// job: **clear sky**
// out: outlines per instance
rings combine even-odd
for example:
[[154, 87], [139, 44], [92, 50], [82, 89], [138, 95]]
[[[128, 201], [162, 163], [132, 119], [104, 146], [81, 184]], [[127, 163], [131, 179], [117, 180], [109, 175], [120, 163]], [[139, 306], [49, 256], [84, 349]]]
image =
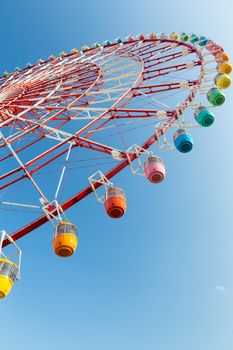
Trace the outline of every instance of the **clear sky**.
[[[233, 350], [233, 282], [232, 185], [233, 173], [232, 154], [233, 150], [232, 129], [232, 88], [227, 93], [227, 102], [215, 111], [216, 122], [210, 129], [197, 131], [194, 150], [186, 156], [174, 151], [166, 155], [168, 174], [165, 182], [156, 188], [141, 178], [131, 176], [128, 170], [119, 175], [119, 181], [127, 190], [129, 208], [124, 218], [118, 221], [111, 220], [103, 214], [103, 208], [97, 204], [92, 196], [70, 210], [69, 217], [79, 225], [80, 243], [77, 254], [70, 260], [60, 260], [54, 256], [49, 244], [51, 239], [50, 226], [46, 225], [20, 241], [23, 252], [22, 280], [18, 282], [9, 297], [0, 303], [1, 325], [1, 335], [0, 348], [7, 350], [54, 350], [72, 349], [89, 350]], [[1, 38], [1, 50], [0, 71], [13, 70], [15, 66], [22, 66], [29, 61], [34, 62], [38, 59], [89, 43], [138, 33], [182, 31], [202, 33], [217, 40], [233, 58], [232, 37], [232, 1], [204, 1], [187, 2], [180, 0], [174, 2], [150, 0], [138, 1], [125, 0], [111, 1], [48, 0], [34, 1], [24, 0], [2, 1], [0, 26]], [[5, 213], [0, 213], [2, 222]]]

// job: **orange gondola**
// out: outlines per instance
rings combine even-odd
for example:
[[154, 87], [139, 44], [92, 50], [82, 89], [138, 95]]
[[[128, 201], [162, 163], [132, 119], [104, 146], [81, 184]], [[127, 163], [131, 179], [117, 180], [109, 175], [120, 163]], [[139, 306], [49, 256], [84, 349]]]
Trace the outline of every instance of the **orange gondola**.
[[78, 239], [76, 227], [72, 224], [69, 222], [60, 221], [58, 225], [56, 225], [54, 234], [53, 243], [54, 253], [60, 257], [68, 257], [72, 255], [75, 251], [77, 247], [78, 243]]
[[108, 215], [113, 218], [119, 218], [123, 216], [126, 210], [127, 206], [126, 198], [124, 190], [120, 188], [114, 187], [116, 186], [112, 186], [110, 187], [109, 187], [105, 194], [105, 201], [104, 203], [105, 209]]

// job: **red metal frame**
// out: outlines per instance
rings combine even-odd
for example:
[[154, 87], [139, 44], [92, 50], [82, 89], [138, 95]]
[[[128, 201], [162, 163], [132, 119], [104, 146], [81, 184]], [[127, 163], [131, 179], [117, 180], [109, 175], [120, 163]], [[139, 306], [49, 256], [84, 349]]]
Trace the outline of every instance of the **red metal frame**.
[[[157, 111], [152, 109], [134, 109], [126, 108], [130, 101], [141, 93], [150, 94], [178, 89], [181, 85], [177, 82], [162, 84], [145, 85], [144, 82], [150, 79], [186, 69], [186, 64], [177, 64], [166, 67], [153, 68], [182, 56], [182, 51], [169, 53], [172, 44], [177, 44], [178, 48], [186, 47], [190, 53], [196, 53], [198, 60], [194, 62], [194, 66], [200, 66], [202, 62], [202, 57], [195, 47], [185, 43], [168, 40], [162, 40], [166, 44], [162, 49], [157, 46], [157, 40], [146, 40], [143, 47], [135, 48], [135, 44], [139, 41], [135, 40], [129, 43], [109, 45], [101, 54], [106, 55], [118, 49], [117, 54], [123, 57], [129, 57], [141, 63], [141, 72], [132, 87], [114, 104], [98, 117], [69, 138], [49, 149], [28, 162], [25, 165], [31, 175], [68, 151], [66, 149], [53, 156], [53, 152], [62, 147], [72, 140], [76, 141], [72, 147], [83, 147], [110, 155], [113, 148], [106, 145], [90, 140], [91, 135], [113, 119], [140, 118], [155, 118]], [[45, 137], [48, 131], [38, 132], [42, 125], [35, 125], [33, 121], [26, 118], [33, 111], [40, 121], [40, 116], [37, 110], [33, 109], [33, 101], [36, 94], [44, 99], [44, 110], [56, 112], [41, 124], [46, 126], [51, 120], [59, 122], [55, 128], [59, 129], [70, 120], [70, 115], [66, 108], [50, 105], [49, 96], [46, 101], [46, 94], [55, 88], [56, 84], [60, 84], [57, 78], [51, 82], [33, 84], [33, 90], [26, 86], [26, 93], [16, 97], [12, 93], [13, 101], [10, 96], [5, 105], [0, 108], [0, 116], [8, 116], [8, 120], [4, 119], [5, 127], [13, 122], [7, 108], [14, 114], [14, 118], [22, 127], [22, 134], [10, 140], [11, 144], [29, 133], [38, 133], [38, 138], [27, 145], [16, 150], [18, 154], [27, 147], [31, 147]], [[66, 79], [81, 71], [82, 78], [77, 85], [70, 86], [70, 91], [79, 88], [82, 92], [78, 94], [61, 93], [55, 100], [62, 101], [72, 96], [73, 100], [69, 105], [71, 107], [77, 103], [81, 106], [87, 106], [95, 97], [94, 93], [90, 98], [89, 91], [98, 91], [102, 83], [102, 73], [99, 66], [89, 63], [79, 63], [75, 70], [65, 74]], [[164, 134], [177, 118], [177, 113], [174, 109], [167, 112], [168, 119], [163, 127], [150, 137], [141, 147], [146, 150]], [[48, 216], [44, 215], [12, 234], [13, 239], [16, 240], [24, 236], [48, 221]], [[69, 208], [92, 192], [92, 187], [88, 186], [63, 203], [61, 206], [64, 211]], [[108, 179], [112, 178], [130, 163], [127, 158], [105, 174]], [[24, 169], [18, 167], [2, 175], [0, 181], [19, 173]], [[182, 106], [183, 110], [191, 103], [196, 93], [194, 88]], [[12, 180], [0, 187], [2, 189], [15, 183], [26, 177], [25, 173]], [[49, 154], [51, 158], [31, 170], [31, 166]], [[199, 86], [199, 80], [188, 81], [189, 86]], [[90, 56], [100, 49], [96, 48], [86, 52], [86, 56]], [[27, 74], [36, 75], [37, 66], [34, 66]], [[3, 79], [4, 91], [7, 91], [7, 80]], [[25, 110], [25, 101], [31, 106], [30, 111]], [[137, 158], [137, 154], [132, 154], [130, 158], [131, 162]], [[69, 54], [67, 58], [79, 56], [76, 54]], [[45, 68], [44, 74], [49, 74], [50, 70]], [[52, 62], [55, 68], [59, 59]], [[121, 152], [122, 158], [126, 158], [125, 152]], [[95, 188], [99, 188], [102, 184], [96, 183]], [[0, 160], [4, 160], [12, 155], [7, 155]], [[85, 139], [80, 136], [86, 131]], [[166, 53], [158, 58], [158, 53]], [[25, 125], [30, 128], [25, 131]], [[56, 209], [51, 214], [56, 215]], [[10, 243], [5, 241], [4, 246]], [[0, 144], [0, 148], [5, 146]], [[96, 125], [94, 131], [92, 129]]]

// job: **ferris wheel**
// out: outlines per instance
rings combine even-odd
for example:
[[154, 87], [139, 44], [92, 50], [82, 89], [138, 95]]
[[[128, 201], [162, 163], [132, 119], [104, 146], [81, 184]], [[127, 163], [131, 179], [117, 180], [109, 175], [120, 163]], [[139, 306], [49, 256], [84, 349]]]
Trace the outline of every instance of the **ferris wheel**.
[[[133, 36], [129, 36], [124, 40], [117, 38], [113, 42], [108, 40], [102, 44], [96, 43], [90, 47], [86, 45], [80, 50], [74, 49], [69, 53], [62, 52], [58, 57], [50, 56], [48, 60], [40, 60], [34, 65], [28, 63], [25, 68], [16, 67], [13, 73], [4, 72], [0, 80], [0, 157], [1, 161], [0, 188], [0, 211], [8, 221], [7, 216], [21, 214], [22, 227], [16, 227], [12, 234], [8, 233], [9, 229], [4, 226], [0, 232], [0, 299], [8, 294], [16, 280], [20, 278], [21, 250], [15, 242], [47, 222], [54, 228], [53, 247], [56, 254], [61, 257], [70, 257], [77, 248], [78, 238], [76, 226], [67, 217], [66, 210], [91, 194], [102, 204], [107, 214], [113, 218], [119, 218], [124, 215], [127, 205], [125, 191], [114, 182], [114, 176], [128, 166], [134, 175], [143, 176], [154, 185], [162, 182], [167, 174], [161, 154], [166, 151], [190, 152], [194, 145], [191, 129], [211, 126], [214, 121], [213, 109], [225, 102], [224, 90], [230, 86], [231, 82], [230, 74], [232, 69], [228, 56], [220, 45], [202, 35], [173, 32]], [[10, 243], [16, 250], [13, 257], [5, 254], [2, 249]], [[158, 147], [155, 155], [150, 148], [154, 143]]]

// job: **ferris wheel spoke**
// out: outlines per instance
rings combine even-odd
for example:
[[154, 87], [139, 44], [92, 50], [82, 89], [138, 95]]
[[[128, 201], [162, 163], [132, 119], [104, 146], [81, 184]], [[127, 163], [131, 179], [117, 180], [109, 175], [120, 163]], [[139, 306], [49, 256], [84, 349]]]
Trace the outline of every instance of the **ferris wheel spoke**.
[[158, 48], [158, 42], [154, 41], [155, 42], [145, 42], [141, 43], [140, 47], [139, 45], [134, 46], [133, 50], [130, 51], [133, 52], [134, 52], [139, 55], [143, 55], [149, 52], [147, 51], [153, 48]]
[[[45, 99], [49, 97], [53, 94], [60, 88], [60, 84], [58, 84], [48, 95], [39, 101], [34, 105], [39, 106], [37, 105], [42, 104], [45, 100]], [[18, 119], [19, 117], [32, 109], [33, 109], [34, 106], [30, 106], [30, 107], [26, 109], [26, 110], [18, 114], [17, 117]], [[3, 112], [7, 114], [8, 114], [10, 118], [10, 120], [8, 120], [8, 123], [12, 121], [14, 121], [15, 117], [16, 116], [12, 116], [9, 111]], [[5, 123], [0, 123], [0, 127], [3, 127]]]
[[[145, 55], [145, 58], [144, 56], [142, 57], [143, 61], [145, 64], [149, 62], [153, 61], [159, 57], [164, 53], [168, 52], [177, 47], [173, 45], [163, 46], [165, 47], [160, 47], [157, 49], [152, 50]], [[173, 54], [175, 54], [174, 52]]]
[[[61, 142], [42, 154], [36, 157], [28, 162], [24, 164], [20, 161], [17, 156], [17, 160], [20, 164], [20, 167], [16, 168], [11, 171], [0, 176], [0, 181], [5, 179], [17, 173], [22, 170], [27, 174], [23, 175], [9, 183], [0, 188], [1, 189], [6, 188], [7, 186], [17, 182], [21, 180], [27, 176], [31, 179], [31, 175], [33, 174], [56, 159], [62, 156], [66, 151], [66, 150], [59, 153], [52, 157], [51, 155], [60, 148], [67, 144], [67, 142], [73, 144], [72, 148], [75, 147], [82, 147], [87, 148], [92, 151], [95, 151], [108, 154], [110, 155], [115, 148], [102, 144], [98, 142], [94, 141], [74, 135], [62, 132], [59, 136], [57, 130], [53, 130], [54, 134], [55, 135], [51, 135], [51, 128], [47, 128], [50, 132], [49, 138], [50, 137], [57, 140]], [[28, 168], [40, 161], [47, 156], [50, 155], [50, 159], [48, 159], [42, 164], [36, 168], [29, 171]], [[121, 151], [119, 151], [123, 158], [125, 154]], [[63, 140], [61, 141], [61, 136], [62, 134]], [[9, 143], [8, 146], [12, 149]], [[16, 154], [14, 151], [14, 157]]]
[[115, 67], [116, 65], [113, 66], [116, 68], [110, 69], [107, 67], [106, 66], [104, 70], [101, 71], [105, 74], [109, 74], [108, 75], [115, 73], [119, 72], [117, 71], [122, 71], [122, 72], [126, 69], [136, 67], [138, 66], [138, 63], [137, 62], [133, 62], [130, 60], [128, 64], [124, 61], [125, 64], [123, 66], [121, 65], [117, 65], [117, 67]]
[[[12, 239], [16, 240], [22, 237], [33, 230], [42, 225], [48, 221], [48, 216], [44, 215], [39, 218], [33, 221], [30, 225], [26, 225], [26, 226], [17, 231], [12, 234]], [[61, 204], [61, 208], [65, 211], [66, 210], [93, 192], [92, 186], [89, 185], [85, 188]], [[106, 173], [105, 176], [107, 179], [111, 179], [113, 177], [128, 165], [129, 163], [128, 159], [122, 161], [122, 162]], [[151, 137], [142, 145], [141, 152], [145, 150], [151, 146], [157, 139], [160, 135], [160, 133], [164, 132], [175, 119], [175, 117], [172, 117], [169, 124], [165, 127], [163, 131], [158, 132], [158, 134]], [[133, 154], [129, 156], [131, 161], [135, 160], [137, 158], [137, 154]], [[95, 190], [101, 186], [101, 183], [95, 183]], [[55, 209], [52, 214], [56, 215], [58, 214]], [[7, 245], [7, 242], [4, 242], [3, 246]]]
[[[93, 150], [108, 153], [106, 154], [110, 154], [109, 152], [113, 150], [114, 149], [107, 146], [85, 139], [81, 138], [79, 138], [79, 145], [81, 145], [81, 147], [85, 147], [90, 149]], [[41, 165], [36, 169], [33, 170], [33, 173], [39, 170], [46, 165], [51, 161], [64, 154], [64, 152], [62, 152], [57, 156], [53, 157], [50, 161], [46, 161], [43, 165]], [[19, 171], [19, 167], [9, 174], [4, 175], [3, 178]], [[39, 159], [40, 158], [35, 158], [34, 160], [27, 164], [25, 165], [31, 165]], [[24, 176], [22, 176], [18, 179], [13, 181], [11, 184], [24, 178]], [[59, 145], [55, 147], [56, 149], [62, 145], [61, 143], [60, 145]], [[148, 111], [148, 113], [150, 112], [152, 111]], [[6, 186], [2, 187], [5, 188]], [[44, 154], [47, 155], [47, 154], [48, 153]]]
[[[172, 82], [174, 83], [160, 84], [149, 85], [145, 86], [145, 85], [133, 88], [132, 90], [134, 94], [134, 96], [136, 96], [140, 95], [140, 91], [142, 91], [144, 95], [145, 94], [158, 93], [172, 90], [177, 89], [181, 89], [182, 87], [181, 83], [179, 82]], [[186, 88], [196, 85], [198, 85], [198, 80], [192, 80], [194, 81], [189, 81], [187, 82], [187, 86]]]
[[[38, 142], [42, 140], [43, 140], [44, 137], [40, 136], [42, 137], [38, 137], [32, 141], [29, 142], [25, 145], [16, 149], [17, 154], [18, 154], [23, 151], [24, 151], [34, 145]], [[0, 158], [0, 161], [3, 161], [9, 158], [13, 157], [12, 153], [10, 153], [4, 156], [5, 157]], [[11, 144], [16, 141], [17, 137], [14, 138], [16, 139], [10, 140]], [[0, 147], [2, 148], [5, 145], [1, 145]]]
[[174, 44], [170, 45], [158, 45], [154, 47], [151, 48], [153, 49], [143, 52], [140, 56], [142, 57], [145, 62], [153, 57], [157, 57], [165, 52], [167, 52], [174, 49]]
[[108, 155], [112, 155], [112, 151], [117, 151], [122, 158], [126, 158], [126, 154], [124, 151], [116, 149], [115, 148], [92, 140], [81, 137], [80, 136], [77, 140], [77, 146], [86, 148], [92, 151], [95, 151], [107, 154]]
[[175, 75], [171, 75], [171, 73], [176, 73], [182, 71], [187, 71], [188, 69], [192, 69], [200, 64], [195, 64], [193, 67], [192, 62], [189, 68], [187, 65], [188, 64], [173, 66], [175, 67], [170, 68], [170, 70], [166, 71], [158, 70], [154, 73], [151, 71], [149, 71], [143, 74], [143, 77], [144, 81], [162, 77], [164, 77], [168, 76], [169, 79], [176, 78], [174, 77], [179, 77], [178, 74], [174, 76]]
[[[82, 190], [83, 182], [78, 182], [79, 192], [73, 195], [71, 183], [77, 175], [70, 170], [77, 169], [84, 182], [99, 169], [109, 179], [134, 161], [142, 155], [155, 142], [160, 149], [173, 149], [177, 146], [170, 143], [170, 139], [175, 138], [174, 129], [183, 129], [201, 127], [192, 117], [185, 113], [186, 108], [195, 109], [198, 105], [196, 99], [204, 80], [205, 91], [210, 84], [203, 67], [203, 57], [207, 50], [197, 43], [192, 46], [190, 37], [188, 42], [168, 39], [164, 36], [157, 40], [155, 35], [147, 36], [140, 35], [137, 39], [130, 37], [123, 42], [111, 43], [90, 49], [84, 48], [81, 53], [63, 54], [56, 59], [52, 58], [45, 62], [41, 60], [31, 68], [14, 73], [0, 81], [0, 127], [5, 140], [0, 141], [0, 158], [5, 166], [0, 177], [0, 189], [7, 189], [7, 200], [3, 200], [0, 205], [12, 205], [18, 201], [13, 199], [13, 191], [21, 186], [28, 189], [28, 179], [42, 185], [44, 197], [59, 199], [64, 198], [68, 199], [60, 206], [65, 210], [94, 191], [90, 185]], [[15, 233], [12, 237], [19, 238], [49, 220], [48, 216], [44, 215]], [[15, 168], [13, 160], [15, 153], [21, 162]], [[141, 152], [128, 151], [136, 145]], [[53, 215], [59, 215], [54, 208]], [[77, 166], [72, 166], [72, 162], [76, 162]], [[140, 170], [143, 172], [143, 161]], [[7, 143], [13, 148], [13, 153]]]
[[156, 66], [156, 65], [165, 63], [175, 59], [182, 58], [184, 54], [183, 51], [177, 51], [170, 53], [166, 55], [159, 55], [161, 56], [155, 55], [153, 56], [145, 60], [144, 59], [145, 66], [150, 67]]
[[[43, 109], [43, 108], [48, 111], [49, 107], [52, 111], [54, 109], [59, 111], [53, 116], [50, 116], [49, 119], [50, 120], [54, 119], [56, 117], [60, 114], [64, 112], [69, 112], [69, 108], [70, 108], [75, 104], [80, 103], [86, 105], [88, 105], [95, 97], [98, 92], [99, 88], [98, 85], [96, 91], [92, 93], [89, 98], [88, 90], [94, 87], [95, 83], [95, 81], [85, 92], [81, 94], [77, 97], [64, 108], [62, 105], [61, 108], [55, 107], [55, 108], [47, 106], [47, 104], [44, 108], [43, 103], [51, 98], [52, 94], [54, 94], [55, 90], [59, 88], [59, 86], [55, 87], [57, 88], [48, 94], [48, 95], [41, 99], [39, 101], [32, 105], [27, 106], [17, 105], [19, 106], [13, 105], [13, 106], [24, 110], [16, 115], [18, 116], [16, 116], [12, 117], [9, 112], [9, 111], [4, 112], [9, 115], [8, 123], [12, 122], [16, 119], [20, 119], [20, 117], [27, 113], [31, 113], [31, 112], [36, 110], [37, 109]], [[8, 122], [3, 122], [4, 123], [0, 123], [2, 128]]]
[[0, 136], [1, 138], [4, 142], [12, 154], [15, 159], [19, 164], [21, 169], [22, 169], [25, 174], [25, 175], [31, 182], [35, 188], [39, 193], [42, 198], [47, 202], [47, 199], [42, 191], [34, 179], [17, 154], [12, 147], [12, 145], [8, 142], [7, 141], [4, 137], [2, 133], [0, 131]]
[[[181, 71], [181, 70], [185, 70], [193, 68], [201, 65], [201, 61], [199, 59], [198, 61], [194, 61], [188, 62], [183, 63], [170, 66], [153, 69], [148, 69], [147, 67], [143, 73], [144, 80], [145, 79], [147, 79], [156, 78], [163, 75]], [[158, 73], [156, 74], [151, 74], [153, 73]], [[144, 76], [147, 75], [148, 75], [148, 77]]]
[[[33, 169], [29, 169], [31, 166], [35, 164], [42, 159], [56, 151], [67, 144], [63, 141], [48, 150], [37, 156], [32, 159], [24, 164], [22, 164], [18, 167], [0, 176], [0, 181], [10, 178], [16, 174], [16, 175], [20, 172], [24, 171], [26, 173], [22, 175], [21, 175], [14, 179], [9, 181], [0, 187], [0, 191], [26, 178], [28, 178], [28, 173], [30, 177], [36, 172], [53, 161], [65, 154], [68, 150], [66, 149], [47, 160], [42, 164]], [[24, 170], [26, 169], [27, 173]]]
[[[118, 109], [110, 110], [110, 113], [112, 113], [111, 119], [124, 119], [128, 118], [132, 119], [137, 118], [146, 118], [159, 117], [159, 110], [153, 109], [143, 109], [117, 108]], [[167, 116], [172, 116], [174, 113], [174, 111], [172, 110], [166, 112]]]
[[133, 60], [132, 62], [132, 58], [128, 57], [122, 57], [117, 53], [109, 57], [106, 58], [108, 59], [102, 60], [97, 65], [101, 68], [102, 72], [109, 71], [111, 72], [111, 69], [115, 69], [112, 67], [117, 67], [123, 70], [125, 69], [125, 65], [126, 66], [129, 64], [136, 64]]

